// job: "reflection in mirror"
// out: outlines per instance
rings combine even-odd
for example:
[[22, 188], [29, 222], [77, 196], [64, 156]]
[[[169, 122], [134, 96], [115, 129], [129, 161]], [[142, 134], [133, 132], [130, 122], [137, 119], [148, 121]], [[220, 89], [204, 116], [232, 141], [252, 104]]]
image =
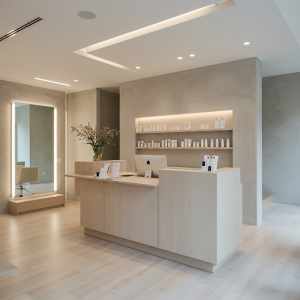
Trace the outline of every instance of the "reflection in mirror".
[[15, 103], [15, 189], [15, 196], [16, 198], [52, 192], [54, 191], [54, 108], [52, 107], [43, 106], [21, 103]]

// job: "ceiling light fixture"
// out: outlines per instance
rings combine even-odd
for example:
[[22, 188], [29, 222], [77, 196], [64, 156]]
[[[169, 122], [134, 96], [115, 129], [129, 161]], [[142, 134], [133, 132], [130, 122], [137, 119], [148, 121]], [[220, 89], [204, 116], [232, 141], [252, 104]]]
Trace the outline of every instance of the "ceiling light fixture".
[[77, 82], [79, 81], [75, 79], [74, 81]]
[[251, 43], [249, 42], [245, 42], [244, 45], [249, 45]]
[[181, 57], [176, 58], [179, 60], [180, 60], [183, 58]]
[[195, 55], [194, 54], [190, 54], [190, 57], [194, 57]]
[[44, 79], [38, 78], [34, 78], [37, 80], [48, 82], [57, 84], [61, 85], [70, 86], [72, 85], [57, 82], [52, 81]]
[[96, 18], [96, 15], [94, 13], [87, 11], [80, 11], [78, 14], [79, 17], [86, 20], [91, 20]]
[[140, 69], [139, 65], [138, 67], [137, 65], [136, 69]]
[[154, 32], [185, 22], [207, 15], [211, 14], [236, 5], [235, 0], [224, 0], [195, 10], [166, 20], [131, 32], [118, 36], [84, 48], [83, 48], [73, 52], [79, 55], [99, 61], [116, 67], [135, 72], [135, 70], [119, 64], [106, 60], [94, 55], [88, 54], [91, 52], [97, 50], [122, 42], [138, 37]]

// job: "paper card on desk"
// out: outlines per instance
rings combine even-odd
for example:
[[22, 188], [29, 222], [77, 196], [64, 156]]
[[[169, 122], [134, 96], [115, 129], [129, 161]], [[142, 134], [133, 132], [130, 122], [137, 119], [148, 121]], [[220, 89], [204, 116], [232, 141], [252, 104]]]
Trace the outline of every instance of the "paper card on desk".
[[99, 178], [107, 178], [107, 170], [105, 168], [101, 168], [99, 176]]
[[112, 174], [112, 176], [110, 177], [115, 178], [119, 178], [120, 163], [113, 163]]

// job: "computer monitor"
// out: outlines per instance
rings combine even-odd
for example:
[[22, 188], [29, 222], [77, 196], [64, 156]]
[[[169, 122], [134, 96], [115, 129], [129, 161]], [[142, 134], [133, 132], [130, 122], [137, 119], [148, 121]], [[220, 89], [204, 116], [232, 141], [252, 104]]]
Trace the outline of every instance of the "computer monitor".
[[135, 158], [136, 168], [138, 177], [139, 176], [145, 176], [145, 171], [148, 169], [153, 171], [152, 176], [155, 177], [159, 177], [159, 170], [167, 168], [167, 158], [166, 156], [158, 155], [136, 155]]

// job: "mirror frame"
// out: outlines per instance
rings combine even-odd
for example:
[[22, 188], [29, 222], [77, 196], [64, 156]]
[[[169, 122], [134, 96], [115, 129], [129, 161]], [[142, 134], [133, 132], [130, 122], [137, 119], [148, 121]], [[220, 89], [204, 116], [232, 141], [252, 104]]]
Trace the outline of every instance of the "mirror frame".
[[[11, 197], [15, 199], [15, 103], [25, 103], [31, 105], [36, 105], [49, 107], [53, 107], [54, 109], [54, 189], [53, 193], [57, 193], [57, 108], [53, 106], [36, 104], [34, 103], [29, 103], [20, 101], [14, 101], [16, 102], [12, 102], [12, 111], [11, 118], [12, 122], [11, 135], [12, 141], [11, 145], [12, 149], [11, 166], [12, 167], [11, 172], [12, 175], [11, 180], [12, 184]], [[36, 195], [38, 197], [39, 195], [43, 195], [43, 193]]]

